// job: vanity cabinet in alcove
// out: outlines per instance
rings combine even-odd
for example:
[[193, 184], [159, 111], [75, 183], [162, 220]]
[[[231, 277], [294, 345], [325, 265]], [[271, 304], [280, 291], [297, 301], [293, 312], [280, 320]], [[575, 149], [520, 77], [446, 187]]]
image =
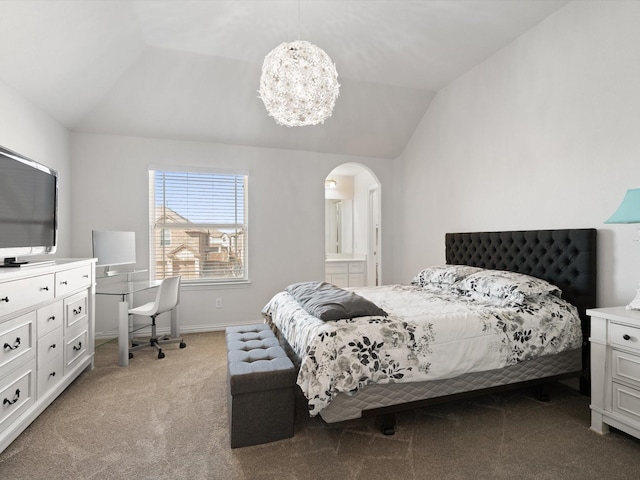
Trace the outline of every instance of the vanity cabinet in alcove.
[[347, 259], [328, 259], [325, 263], [325, 281], [333, 284], [339, 287], [361, 287], [366, 285], [366, 263], [364, 259], [360, 260]]

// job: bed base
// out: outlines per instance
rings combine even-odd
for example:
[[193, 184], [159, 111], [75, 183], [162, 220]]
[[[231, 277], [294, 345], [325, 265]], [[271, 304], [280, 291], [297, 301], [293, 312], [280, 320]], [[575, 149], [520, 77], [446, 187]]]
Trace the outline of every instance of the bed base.
[[352, 396], [342, 393], [338, 394], [327, 407], [320, 412], [320, 416], [328, 423], [333, 423], [365, 416], [383, 415], [442, 402], [461, 399], [536, 385], [542, 385], [565, 378], [578, 377], [582, 374], [581, 361], [581, 348], [519, 363], [502, 369], [464, 374], [455, 378], [411, 383], [398, 383], [382, 385], [374, 384], [366, 386]]
[[535, 394], [538, 400], [542, 402], [550, 402], [550, 398], [547, 387], [550, 383], [561, 380], [579, 377], [582, 373], [581, 369], [580, 371], [538, 379], [523, 381], [512, 384], [503, 385], [441, 396], [384, 407], [365, 410], [362, 411], [362, 417], [369, 417], [374, 416], [379, 418], [381, 432], [385, 435], [392, 435], [395, 433], [396, 413], [412, 409], [416, 409], [430, 406], [438, 404], [460, 401], [485, 395], [490, 395], [512, 390], [529, 388], [530, 387], [539, 387]]
[[389, 436], [395, 434], [396, 417], [396, 413], [412, 409], [416, 409], [430, 406], [438, 404], [460, 401], [485, 395], [490, 395], [500, 393], [506, 391], [531, 387], [540, 387], [536, 394], [539, 401], [544, 402], [550, 402], [550, 398], [546, 387], [552, 382], [568, 378], [577, 377], [582, 372], [575, 372], [543, 379], [526, 381], [511, 385], [503, 385], [474, 391], [464, 392], [397, 405], [375, 409], [365, 410], [362, 413], [362, 417], [369, 417], [374, 416], [379, 419], [379, 426], [382, 433]]

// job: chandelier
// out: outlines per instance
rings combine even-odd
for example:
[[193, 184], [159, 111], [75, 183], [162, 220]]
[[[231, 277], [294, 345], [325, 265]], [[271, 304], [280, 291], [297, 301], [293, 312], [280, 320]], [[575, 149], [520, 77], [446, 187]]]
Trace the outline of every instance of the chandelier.
[[259, 94], [269, 114], [278, 124], [291, 127], [296, 126], [316, 125], [331, 116], [339, 91], [338, 75], [334, 64], [326, 53], [320, 48], [306, 41], [297, 41], [280, 44], [267, 55], [263, 63]]

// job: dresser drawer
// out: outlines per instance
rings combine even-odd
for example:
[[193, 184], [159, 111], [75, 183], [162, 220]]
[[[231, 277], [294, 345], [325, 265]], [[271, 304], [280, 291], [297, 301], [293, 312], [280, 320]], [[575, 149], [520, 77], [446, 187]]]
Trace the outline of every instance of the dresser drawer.
[[640, 354], [640, 328], [620, 324], [612, 322], [609, 323], [609, 341], [612, 346], [617, 346], [636, 351]]
[[37, 310], [37, 330], [38, 338], [58, 328], [63, 326], [63, 301], [58, 301]]
[[0, 432], [14, 421], [34, 403], [35, 373], [35, 361], [32, 361], [23, 367], [13, 372], [3, 380], [3, 385], [0, 389]]
[[55, 274], [56, 296], [63, 296], [79, 289], [89, 287], [91, 280], [91, 265], [84, 266], [58, 272]]
[[37, 385], [37, 398], [41, 399], [51, 388], [62, 380], [64, 373], [64, 363], [62, 349], [60, 349], [59, 355], [51, 360], [44, 366], [39, 366], [37, 373], [38, 378]]
[[62, 356], [64, 348], [63, 329], [59, 328], [38, 339], [37, 346], [37, 362], [38, 368], [44, 367], [49, 362], [57, 356]]
[[31, 312], [0, 324], [0, 378], [10, 371], [14, 369], [19, 365], [35, 357], [34, 348], [34, 338], [35, 312]]
[[72, 328], [88, 320], [88, 293], [85, 291], [64, 300], [64, 308], [67, 328]]
[[87, 329], [81, 329], [75, 331], [71, 338], [65, 339], [65, 350], [64, 354], [65, 368], [65, 374], [82, 358], [84, 357], [87, 351], [88, 331]]
[[28, 307], [33, 306], [54, 298], [54, 274], [44, 275], [7, 282], [0, 283], [0, 317], [4, 316]]

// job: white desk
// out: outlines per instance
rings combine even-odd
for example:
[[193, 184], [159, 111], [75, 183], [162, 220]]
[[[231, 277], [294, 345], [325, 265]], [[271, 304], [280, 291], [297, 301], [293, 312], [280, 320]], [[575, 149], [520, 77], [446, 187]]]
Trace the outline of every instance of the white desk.
[[[136, 280], [134, 281], [128, 281], [111, 283], [102, 285], [98, 282], [96, 289], [96, 295], [105, 295], [120, 296], [121, 298], [118, 304], [118, 339], [119, 365], [124, 367], [129, 365], [130, 330], [129, 325], [129, 309], [133, 307], [133, 294], [158, 287], [162, 280]], [[179, 316], [178, 312], [179, 306], [177, 305], [171, 312], [171, 337], [176, 339], [179, 335]]]

